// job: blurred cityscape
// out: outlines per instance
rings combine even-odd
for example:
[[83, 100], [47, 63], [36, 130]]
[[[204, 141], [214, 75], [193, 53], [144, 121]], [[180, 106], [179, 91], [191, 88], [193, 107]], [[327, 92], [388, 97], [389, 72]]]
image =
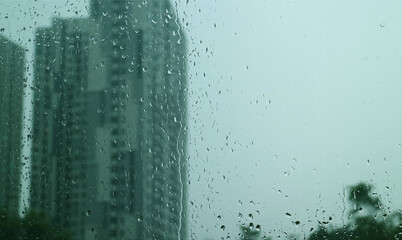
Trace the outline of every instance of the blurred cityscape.
[[24, 63], [24, 49], [8, 39], [0, 35], [0, 123], [0, 205], [5, 206], [12, 211], [18, 211], [19, 197], [19, 192], [21, 153], [21, 140], [23, 105], [22, 107], [23, 93]]
[[[149, 1], [146, 5], [129, 0], [92, 0], [90, 4], [90, 17], [72, 19], [54, 18], [51, 26], [37, 29], [35, 38], [36, 44], [34, 68], [32, 149], [31, 160], [30, 211], [49, 217], [55, 228], [67, 232], [71, 239], [186, 239], [187, 234], [186, 177], [186, 148], [187, 142], [186, 111], [186, 41], [170, 1]], [[1, 100], [0, 111], [1, 121], [0, 164], [1, 178], [0, 204], [11, 214], [17, 215], [20, 191], [21, 133], [23, 90], [24, 50], [5, 38], [0, 43]]]

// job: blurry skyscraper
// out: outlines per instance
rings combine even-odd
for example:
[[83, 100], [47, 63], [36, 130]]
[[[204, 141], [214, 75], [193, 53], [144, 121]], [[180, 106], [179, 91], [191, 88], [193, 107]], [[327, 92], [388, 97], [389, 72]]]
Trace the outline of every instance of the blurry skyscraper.
[[168, 0], [152, 0], [147, 2], [136, 0], [92, 0], [90, 17], [77, 19], [54, 19], [51, 27], [38, 29], [36, 36], [36, 54], [35, 63], [31, 197], [31, 207], [54, 216], [56, 223], [61, 229], [70, 231], [74, 239], [187, 239], [186, 206], [186, 146], [187, 142], [186, 71], [186, 42], [174, 10]]
[[0, 208], [6, 208], [16, 214], [18, 210], [20, 187], [21, 154], [22, 144], [21, 136], [22, 124], [23, 95], [24, 61], [24, 49], [15, 43], [0, 35], [0, 125]]

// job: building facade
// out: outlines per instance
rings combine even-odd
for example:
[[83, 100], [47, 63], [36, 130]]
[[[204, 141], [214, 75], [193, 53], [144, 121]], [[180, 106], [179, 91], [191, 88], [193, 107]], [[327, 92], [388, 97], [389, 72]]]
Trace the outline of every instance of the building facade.
[[20, 182], [21, 158], [20, 160], [22, 145], [22, 128], [24, 69], [25, 53], [23, 48], [4, 37], [0, 35], [0, 124], [0, 207], [4, 207], [17, 214], [19, 204]]
[[69, 231], [74, 239], [187, 239], [186, 174], [187, 115], [186, 96], [186, 45], [183, 33], [169, 0], [155, 0], [146, 2], [135, 0], [92, 0], [90, 17], [78, 19], [54, 19], [51, 27], [38, 29], [36, 36], [34, 95], [31, 191], [31, 208], [48, 213], [54, 217], [56, 223], [61, 229]]

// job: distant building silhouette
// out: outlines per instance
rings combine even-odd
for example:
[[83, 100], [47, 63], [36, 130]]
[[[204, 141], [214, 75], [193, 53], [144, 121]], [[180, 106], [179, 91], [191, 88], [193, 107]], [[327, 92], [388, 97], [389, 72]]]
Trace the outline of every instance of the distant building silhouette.
[[6, 208], [16, 214], [18, 210], [20, 189], [21, 154], [22, 144], [21, 136], [22, 124], [23, 98], [24, 58], [24, 49], [15, 43], [0, 35], [0, 208]]
[[187, 239], [186, 170], [187, 123], [186, 88], [186, 42], [174, 10], [168, 0], [151, 0], [146, 2], [137, 0], [92, 0], [90, 17], [77, 19], [54, 19], [51, 27], [38, 29], [36, 34], [33, 127], [31, 190], [31, 208], [51, 213], [59, 227], [70, 232], [75, 239]]

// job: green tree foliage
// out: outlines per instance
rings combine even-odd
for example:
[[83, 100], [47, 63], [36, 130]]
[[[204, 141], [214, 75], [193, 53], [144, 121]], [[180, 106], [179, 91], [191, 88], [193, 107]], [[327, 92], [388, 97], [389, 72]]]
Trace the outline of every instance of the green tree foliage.
[[266, 240], [270, 240], [273, 238], [265, 236], [261, 236], [261, 226], [259, 225], [254, 226], [254, 225], [255, 224], [251, 223], [247, 225], [245, 224], [240, 225], [240, 235], [239, 233], [240, 240], [261, 240], [259, 239]]
[[27, 239], [44, 240], [69, 240], [70, 238], [66, 232], [62, 232], [58, 231], [56, 227], [52, 224], [50, 219], [43, 214], [35, 212], [28, 212], [24, 218], [20, 218], [18, 215], [10, 213], [6, 210], [0, 210], [0, 240], [23, 240]]
[[[375, 193], [372, 185], [365, 183], [358, 183], [358, 184], [351, 186], [348, 193], [349, 213], [348, 223], [340, 227], [336, 227], [326, 224], [322, 224], [305, 239], [310, 240], [402, 240], [402, 210], [392, 212], [388, 214], [389, 212], [381, 202], [377, 194]], [[261, 237], [259, 229], [253, 228], [252, 226], [242, 225], [240, 227], [240, 240], [273, 239], [270, 237]], [[288, 239], [297, 239], [297, 237], [291, 237]]]
[[350, 188], [348, 199], [351, 206], [349, 223], [342, 227], [336, 228], [329, 226], [325, 227], [321, 226], [307, 238], [310, 240], [347, 240], [351, 239], [368, 240], [397, 240], [402, 239], [402, 214], [400, 211], [387, 214], [385, 209], [377, 195], [373, 193], [373, 188], [371, 185], [364, 183], [360, 183]]
[[381, 209], [382, 205], [377, 195], [376, 195], [372, 193], [373, 189], [371, 185], [363, 183], [359, 183], [355, 185], [350, 187], [349, 195], [348, 199], [353, 206], [353, 208], [350, 212], [351, 214], [355, 214], [365, 209], [371, 213], [375, 213]]
[[21, 221], [19, 217], [15, 215], [11, 214], [9, 214], [7, 210], [1, 210], [0, 213], [0, 240], [4, 240], [8, 239], [12, 240], [16, 239], [20, 239], [20, 227]]

